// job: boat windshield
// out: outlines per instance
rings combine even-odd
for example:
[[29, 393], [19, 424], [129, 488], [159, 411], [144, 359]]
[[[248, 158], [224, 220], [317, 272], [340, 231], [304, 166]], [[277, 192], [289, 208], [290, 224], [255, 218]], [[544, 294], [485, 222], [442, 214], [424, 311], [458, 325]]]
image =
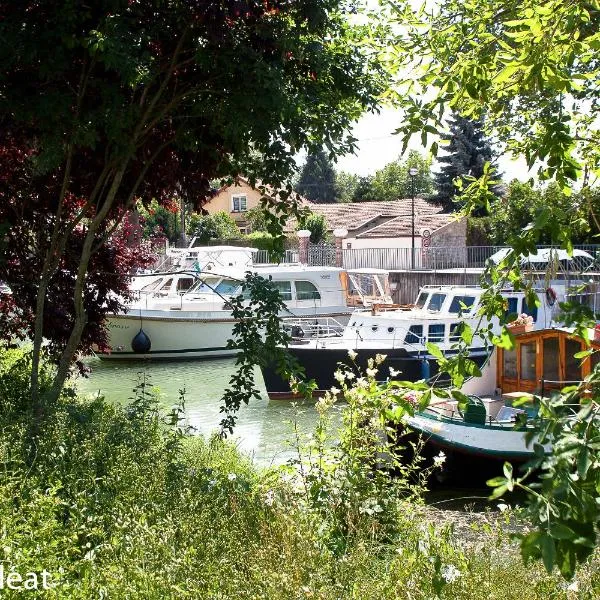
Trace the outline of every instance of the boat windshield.
[[427, 306], [427, 310], [434, 312], [440, 312], [442, 306], [446, 298], [446, 294], [435, 293], [432, 294], [429, 302]]
[[429, 297], [429, 293], [421, 292], [420, 292], [416, 301], [416, 307], [422, 309], [425, 305]]
[[214, 291], [216, 287], [220, 280], [220, 278], [216, 277], [202, 277], [202, 279], [198, 279], [193, 287], [188, 291], [191, 293], [210, 293]]
[[461, 315], [469, 313], [473, 307], [475, 299], [475, 296], [470, 296], [463, 295], [459, 296], [453, 296], [448, 312], [451, 314]]
[[230, 279], [222, 279], [218, 284], [215, 289], [216, 292], [223, 295], [234, 295], [237, 291], [240, 286], [240, 282], [236, 280]]

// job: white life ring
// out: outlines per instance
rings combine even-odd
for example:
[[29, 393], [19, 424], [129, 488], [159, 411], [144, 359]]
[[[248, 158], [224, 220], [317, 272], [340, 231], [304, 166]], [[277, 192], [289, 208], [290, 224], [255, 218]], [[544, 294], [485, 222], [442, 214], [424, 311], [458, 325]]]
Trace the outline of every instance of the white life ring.
[[553, 306], [556, 302], [557, 298], [557, 294], [556, 293], [552, 287], [548, 287], [545, 292], [546, 300], [546, 301], [549, 306]]

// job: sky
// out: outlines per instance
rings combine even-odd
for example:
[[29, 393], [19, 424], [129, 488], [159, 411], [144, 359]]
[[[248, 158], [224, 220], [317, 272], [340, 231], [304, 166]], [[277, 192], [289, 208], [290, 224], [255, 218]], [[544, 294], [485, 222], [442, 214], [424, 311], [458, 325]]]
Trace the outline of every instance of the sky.
[[[402, 123], [398, 112], [390, 108], [383, 108], [379, 114], [366, 114], [357, 123], [352, 131], [353, 136], [358, 139], [356, 155], [345, 155], [337, 161], [336, 170], [341, 170], [362, 176], [371, 174], [399, 157], [402, 150], [401, 136], [393, 135], [393, 131]], [[508, 182], [515, 178], [524, 181], [535, 175], [528, 171], [524, 158], [516, 161], [507, 156], [501, 156], [498, 162], [504, 181]], [[425, 154], [429, 151], [421, 146], [420, 139], [414, 136], [409, 145], [409, 149], [415, 149]]]

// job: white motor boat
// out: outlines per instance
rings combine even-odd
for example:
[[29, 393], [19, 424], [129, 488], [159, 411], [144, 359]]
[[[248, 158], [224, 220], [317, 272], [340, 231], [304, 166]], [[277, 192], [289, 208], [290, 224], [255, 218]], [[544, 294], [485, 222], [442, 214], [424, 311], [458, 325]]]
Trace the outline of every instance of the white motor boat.
[[[437, 359], [427, 348], [428, 341], [435, 343], [444, 356], [456, 354], [462, 323], [467, 323], [474, 332], [480, 326], [491, 326], [496, 333], [502, 328], [497, 317], [488, 322], [478, 315], [484, 289], [478, 286], [425, 286], [421, 290], [414, 305], [398, 308], [374, 307], [370, 310], [357, 310], [346, 325], [337, 335], [330, 330], [310, 336], [295, 335], [287, 349], [305, 370], [306, 378], [316, 380], [318, 393], [338, 385], [334, 375], [340, 363], [353, 364], [364, 370], [370, 357], [380, 354], [388, 356], [379, 374], [383, 380], [391, 376], [401, 380], [412, 381], [440, 378]], [[539, 306], [528, 307], [524, 292], [507, 289], [503, 292], [507, 314], [529, 314], [532, 329], [551, 327], [558, 323], [560, 318], [559, 301], [565, 300], [567, 293], [565, 281], [551, 281], [551, 287], [537, 291]], [[288, 382], [281, 377], [271, 365], [261, 367], [269, 398], [294, 398]], [[475, 334], [470, 347], [470, 359], [480, 366], [487, 362], [491, 349], [488, 341]], [[357, 355], [353, 362], [348, 358], [349, 350]], [[302, 323], [296, 323], [296, 331], [302, 333]], [[584, 297], [579, 290], [576, 297], [580, 300]]]
[[[185, 293], [177, 293], [175, 275], [163, 274], [161, 281], [149, 284], [158, 288], [146, 290], [137, 302], [130, 304], [124, 312], [108, 315], [109, 349], [98, 353], [101, 358], [124, 359], [149, 357], [158, 358], [194, 358], [226, 356], [236, 352], [226, 347], [235, 322], [226, 301], [241, 290], [243, 272], [230, 268], [227, 273], [207, 272], [185, 272], [188, 276], [196, 280]], [[313, 319], [334, 318], [345, 324], [357, 306], [364, 307], [392, 304], [387, 271], [376, 269], [345, 270], [333, 267], [312, 267], [301, 265], [255, 265], [246, 269], [270, 279], [286, 304], [286, 311], [280, 317], [303, 317]]]

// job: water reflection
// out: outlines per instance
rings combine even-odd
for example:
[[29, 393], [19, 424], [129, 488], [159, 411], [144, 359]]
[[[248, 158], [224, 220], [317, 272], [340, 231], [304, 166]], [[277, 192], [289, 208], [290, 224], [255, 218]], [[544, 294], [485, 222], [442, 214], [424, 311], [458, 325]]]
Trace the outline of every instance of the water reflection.
[[[78, 380], [78, 387], [85, 394], [102, 393], [107, 399], [117, 402], [125, 402], [134, 396], [133, 390], [144, 373], [152, 386], [159, 390], [162, 403], [168, 408], [179, 400], [180, 390], [185, 390], [186, 421], [199, 433], [208, 435], [218, 430], [222, 416], [220, 412], [221, 398], [234, 370], [234, 358], [198, 361], [102, 361], [98, 359], [90, 359], [88, 364], [92, 370], [90, 378]], [[296, 422], [300, 431], [307, 435], [314, 427], [317, 416], [312, 402], [296, 406], [288, 401], [268, 401], [260, 372], [257, 368], [255, 374], [259, 389], [263, 390], [261, 398], [241, 407], [238, 416], [238, 422], [233, 436], [240, 449], [261, 464], [283, 463], [295, 454], [289, 443], [294, 437], [292, 421]]]

